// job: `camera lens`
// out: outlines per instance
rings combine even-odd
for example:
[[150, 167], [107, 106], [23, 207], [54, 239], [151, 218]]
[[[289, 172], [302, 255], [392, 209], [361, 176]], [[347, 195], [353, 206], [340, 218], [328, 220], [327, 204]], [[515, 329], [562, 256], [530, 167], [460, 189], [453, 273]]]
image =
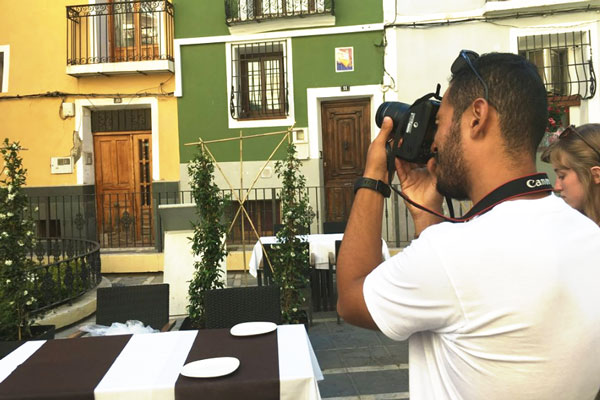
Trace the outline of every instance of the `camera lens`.
[[382, 124], [385, 116], [391, 117], [394, 123], [394, 127], [397, 127], [400, 123], [405, 114], [408, 110], [410, 106], [407, 104], [399, 102], [383, 102], [378, 108], [375, 117], [375, 122], [380, 129]]

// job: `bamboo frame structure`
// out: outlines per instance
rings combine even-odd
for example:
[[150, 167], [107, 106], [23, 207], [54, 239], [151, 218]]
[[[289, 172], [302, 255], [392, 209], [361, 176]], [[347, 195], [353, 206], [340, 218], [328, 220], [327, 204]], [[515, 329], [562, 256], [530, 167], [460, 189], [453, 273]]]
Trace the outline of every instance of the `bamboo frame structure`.
[[[283, 131], [271, 132], [245, 136], [241, 130], [238, 137], [235, 137], [205, 141], [199, 138], [199, 142], [185, 143], [184, 146], [202, 146], [202, 150], [206, 150], [212, 160], [217, 167], [232, 193], [234, 198], [239, 204], [238, 208], [228, 229], [226, 235], [229, 235], [238, 217], [242, 213], [241, 223], [242, 247], [244, 273], [248, 272], [247, 271], [246, 244], [244, 220], [247, 219], [258, 242], [259, 242], [270, 269], [273, 272], [272, 264], [264, 247], [255, 226], [246, 209], [245, 204], [251, 191], [256, 184], [262, 173], [286, 139], [290, 143], [295, 124]], [[236, 193], [232, 184], [207, 145], [211, 144], [229, 142], [239, 140], [240, 178], [240, 190], [244, 189], [243, 174], [243, 144], [244, 140], [271, 136], [282, 135], [282, 137], [256, 175], [253, 180], [251, 185], [243, 195], [241, 199]], [[225, 246], [225, 240], [221, 246]]]

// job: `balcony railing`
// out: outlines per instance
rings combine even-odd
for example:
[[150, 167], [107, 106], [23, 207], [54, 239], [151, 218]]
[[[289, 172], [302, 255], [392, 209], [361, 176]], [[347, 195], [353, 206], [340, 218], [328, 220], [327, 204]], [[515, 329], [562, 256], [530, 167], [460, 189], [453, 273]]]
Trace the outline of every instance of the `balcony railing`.
[[[163, 230], [158, 211], [158, 205], [173, 204], [193, 204], [193, 199], [190, 191], [172, 191], [168, 192], [115, 194], [102, 196], [92, 195], [54, 196], [29, 196], [29, 208], [32, 220], [37, 221], [38, 236], [59, 238], [68, 237], [85, 239], [99, 242], [102, 248], [118, 249], [129, 248], [154, 248], [161, 252]], [[342, 221], [347, 220], [354, 195], [351, 186], [329, 188], [313, 186], [308, 188], [309, 202], [315, 214], [314, 222], [309, 228], [311, 233], [323, 233], [323, 222]], [[257, 188], [250, 190], [245, 207], [259, 236], [269, 236], [274, 234], [277, 226], [281, 221], [281, 207], [279, 199], [281, 188]], [[403, 247], [414, 238], [414, 227], [411, 217], [402, 200], [395, 192], [385, 202], [382, 235], [390, 247]], [[256, 243], [256, 236], [249, 222], [245, 219], [243, 226], [239, 215], [227, 238], [228, 247], [235, 248], [243, 243], [247, 245]], [[247, 190], [233, 189], [220, 192], [226, 200], [225, 220], [229, 228], [238, 209], [237, 198], [243, 198]], [[463, 215], [469, 204], [457, 202], [453, 205], [457, 215]], [[326, 198], [329, 192], [330, 198], [337, 199], [335, 205], [327, 205]]]
[[173, 6], [168, 0], [140, 0], [70, 6], [66, 6], [67, 26], [67, 66], [107, 63], [165, 60], [173, 61], [173, 48], [174, 28], [173, 21], [174, 11]]
[[29, 272], [29, 291], [36, 300], [36, 309], [31, 312], [35, 313], [49, 309], [73, 300], [99, 284], [101, 279], [100, 250], [97, 242], [79, 239], [43, 238], [39, 238], [35, 247], [29, 256], [31, 265]]
[[306, 16], [334, 14], [334, 0], [225, 0], [226, 23], [230, 25], [244, 22], [270, 20], [291, 17], [306, 17]]

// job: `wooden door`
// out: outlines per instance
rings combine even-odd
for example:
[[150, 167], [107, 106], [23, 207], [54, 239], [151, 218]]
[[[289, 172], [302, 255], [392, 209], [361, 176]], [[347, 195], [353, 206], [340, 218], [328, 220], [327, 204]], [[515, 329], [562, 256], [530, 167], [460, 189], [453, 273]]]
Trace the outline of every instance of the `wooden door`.
[[158, 33], [160, 30], [160, 12], [149, 8], [143, 8], [142, 3], [129, 1], [112, 1], [111, 9], [110, 22], [112, 53], [114, 61], [134, 61], [151, 60], [156, 59], [159, 55], [158, 45], [159, 41]]
[[151, 167], [151, 132], [136, 132], [134, 133], [94, 133], [95, 174], [97, 205], [97, 220], [101, 244], [106, 247], [153, 246], [152, 214]]
[[364, 99], [324, 102], [321, 106], [322, 135], [323, 143], [323, 161], [325, 196], [325, 222], [342, 222], [348, 219], [353, 199], [353, 185], [355, 180], [363, 174], [366, 161], [366, 155], [370, 140], [370, 99]]

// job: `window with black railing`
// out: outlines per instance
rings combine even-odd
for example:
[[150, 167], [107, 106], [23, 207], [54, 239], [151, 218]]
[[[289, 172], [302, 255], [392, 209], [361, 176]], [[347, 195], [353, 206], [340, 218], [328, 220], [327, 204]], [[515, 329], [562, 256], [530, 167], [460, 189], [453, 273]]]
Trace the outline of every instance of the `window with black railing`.
[[519, 53], [537, 66], [539, 73], [543, 80], [549, 96], [558, 97], [567, 97], [576, 96], [582, 99], [589, 99], [595, 95], [596, 87], [596, 79], [592, 62], [592, 51], [589, 31], [554, 33], [518, 37], [518, 49]]
[[122, 0], [103, 3], [67, 6], [67, 65], [77, 65], [132, 61], [163, 60], [173, 60], [173, 42], [174, 34], [173, 17], [174, 13], [173, 6], [168, 0]]
[[288, 110], [286, 41], [271, 41], [267, 42], [236, 44], [231, 46], [232, 78], [232, 83], [230, 103], [230, 113], [234, 119], [258, 119], [281, 118], [287, 116]]
[[314, 15], [333, 14], [334, 7], [334, 0], [225, 0], [226, 20], [227, 24], [232, 24], [250, 21], [256, 21], [289, 17]]

